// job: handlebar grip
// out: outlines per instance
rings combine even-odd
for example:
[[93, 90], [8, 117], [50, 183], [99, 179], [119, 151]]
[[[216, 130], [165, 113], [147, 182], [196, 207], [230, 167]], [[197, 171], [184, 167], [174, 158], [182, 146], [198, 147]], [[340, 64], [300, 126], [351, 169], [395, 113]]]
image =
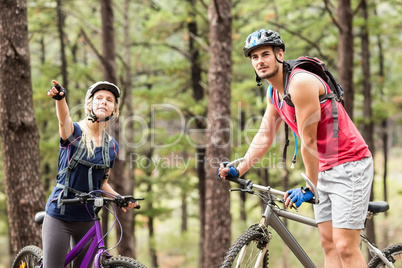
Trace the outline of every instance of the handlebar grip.
[[60, 202], [61, 205], [79, 204], [81, 204], [81, 203], [80, 199], [61, 199]]
[[305, 202], [315, 205], [313, 204], [316, 204], [315, 197], [313, 197], [313, 198]]
[[234, 182], [238, 184], [246, 186], [251, 182], [250, 180], [246, 180], [241, 178], [228, 177], [224, 178], [229, 181]]

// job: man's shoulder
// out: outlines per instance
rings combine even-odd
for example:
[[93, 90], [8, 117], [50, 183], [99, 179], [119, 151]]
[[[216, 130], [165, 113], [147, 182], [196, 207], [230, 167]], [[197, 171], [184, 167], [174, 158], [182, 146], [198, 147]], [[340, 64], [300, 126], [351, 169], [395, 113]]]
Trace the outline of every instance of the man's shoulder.
[[300, 69], [300, 71], [295, 72], [292, 76], [291, 80], [290, 80], [288, 92], [293, 96], [306, 97], [311, 94], [312, 96], [318, 94], [317, 96], [325, 93], [324, 83], [315, 75], [313, 73]]

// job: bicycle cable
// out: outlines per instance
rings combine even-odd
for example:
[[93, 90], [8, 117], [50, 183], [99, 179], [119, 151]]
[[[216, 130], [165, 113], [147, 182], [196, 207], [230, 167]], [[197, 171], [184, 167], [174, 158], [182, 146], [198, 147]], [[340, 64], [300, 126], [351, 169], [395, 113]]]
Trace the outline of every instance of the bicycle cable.
[[[123, 229], [121, 223], [116, 214], [117, 214], [116, 208], [111, 204], [110, 204], [113, 209], [113, 213], [111, 209], [110, 209], [105, 205], [102, 206], [108, 211], [108, 212], [114, 216], [114, 221], [112, 225], [106, 233], [102, 238], [103, 241], [106, 237], [116, 225], [116, 221], [118, 223], [120, 230], [120, 237], [118, 241], [113, 247], [104, 250], [109, 251], [115, 249], [121, 242], [123, 235]], [[94, 193], [99, 193], [107, 195], [108, 197], [115, 198], [118, 196], [108, 192], [100, 190], [95, 190], [90, 192], [91, 194]], [[100, 240], [99, 243], [101, 242]]]

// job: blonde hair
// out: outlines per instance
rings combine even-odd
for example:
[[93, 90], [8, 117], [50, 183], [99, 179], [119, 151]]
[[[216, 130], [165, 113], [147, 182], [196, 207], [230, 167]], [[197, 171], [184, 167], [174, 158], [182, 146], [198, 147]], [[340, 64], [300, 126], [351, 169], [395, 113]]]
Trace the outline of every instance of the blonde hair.
[[[96, 142], [95, 138], [97, 135], [93, 132], [89, 126], [89, 124], [93, 124], [94, 123], [89, 120], [88, 121], [88, 117], [91, 113], [91, 105], [92, 97], [88, 99], [87, 98], [85, 105], [85, 112], [86, 118], [78, 122], [82, 132], [81, 136], [80, 145], [83, 145], [87, 152], [87, 157], [90, 158], [94, 156], [94, 154], [96, 146]], [[109, 121], [116, 121], [119, 115], [119, 105], [115, 98], [115, 108], [112, 116]], [[103, 136], [103, 131], [106, 131], [107, 136], [108, 134], [106, 130], [109, 126], [109, 122], [107, 120], [104, 125], [105, 126], [101, 131]]]

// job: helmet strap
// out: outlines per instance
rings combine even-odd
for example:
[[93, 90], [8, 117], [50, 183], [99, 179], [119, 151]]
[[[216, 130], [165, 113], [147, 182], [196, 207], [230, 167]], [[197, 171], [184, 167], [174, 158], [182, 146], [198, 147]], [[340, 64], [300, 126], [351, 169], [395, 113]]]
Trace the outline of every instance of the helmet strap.
[[88, 120], [93, 122], [94, 123], [96, 122], [97, 123], [109, 121], [110, 119], [113, 115], [112, 113], [112, 115], [107, 117], [103, 119], [99, 119], [92, 111], [91, 113], [88, 117]]
[[256, 77], [256, 84], [257, 86], [261, 86], [262, 85], [261, 80], [261, 76], [260, 78], [256, 72], [255, 71]]
[[284, 62], [279, 60], [277, 57], [276, 53], [275, 49], [276, 50], [273, 46], [274, 51], [274, 55], [277, 61], [278, 62], [283, 64]]
[[88, 120], [93, 122], [93, 123], [97, 122], [97, 123], [109, 121], [110, 119], [113, 115], [113, 113], [109, 116], [103, 119], [98, 118], [95, 114], [93, 108], [93, 99], [92, 97], [91, 106], [91, 113], [88, 117]]
[[[258, 86], [262, 86], [261, 79], [262, 81], [261, 77], [258, 76], [257, 72], [255, 72], [256, 76], [256, 85]], [[284, 64], [284, 61], [281, 61], [277, 58], [276, 51], [275, 47], [273, 47], [275, 59], [278, 60], [276, 61], [282, 64]]]

